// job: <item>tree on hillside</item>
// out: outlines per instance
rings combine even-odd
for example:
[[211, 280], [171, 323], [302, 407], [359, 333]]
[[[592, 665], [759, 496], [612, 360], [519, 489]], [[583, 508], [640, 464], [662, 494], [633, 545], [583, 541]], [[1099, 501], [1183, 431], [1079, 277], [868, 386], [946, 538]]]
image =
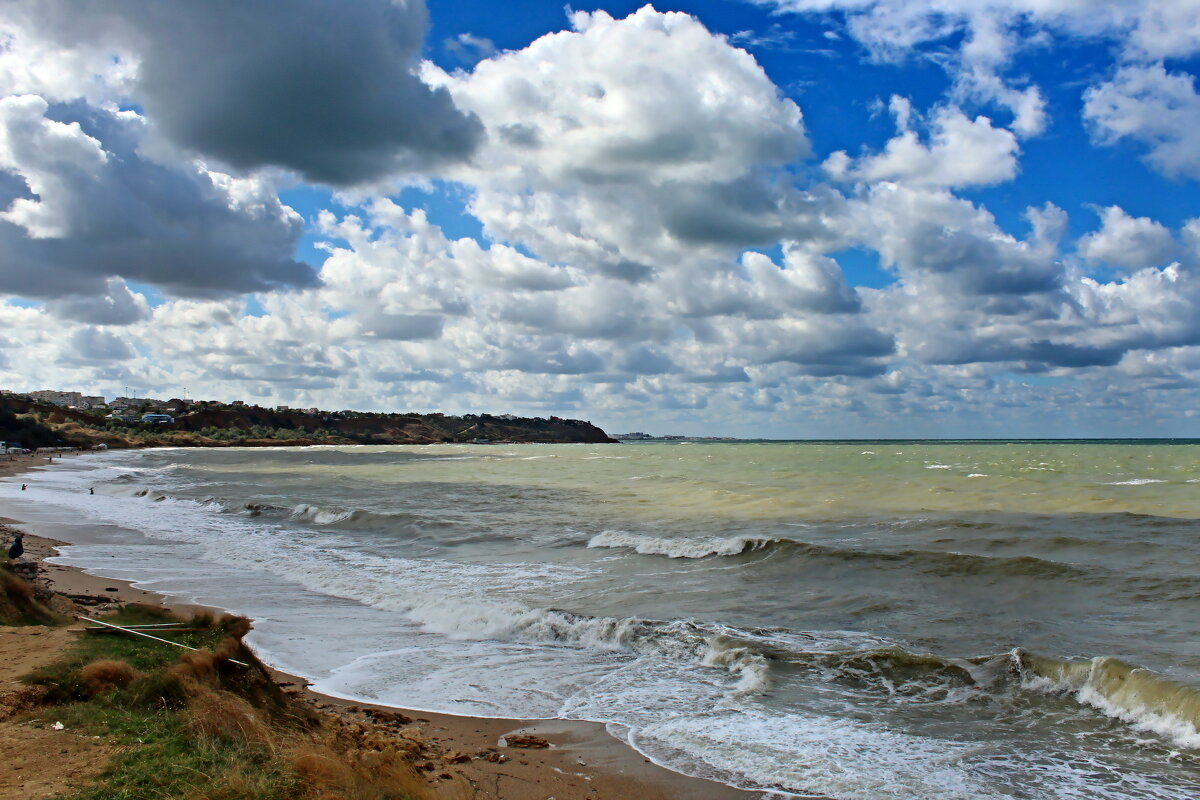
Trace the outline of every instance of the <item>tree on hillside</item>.
[[52, 429], [30, 417], [22, 417], [18, 416], [8, 409], [0, 408], [0, 440], [7, 442], [20, 442], [22, 446], [31, 449], [54, 446], [61, 443], [61, 437]]

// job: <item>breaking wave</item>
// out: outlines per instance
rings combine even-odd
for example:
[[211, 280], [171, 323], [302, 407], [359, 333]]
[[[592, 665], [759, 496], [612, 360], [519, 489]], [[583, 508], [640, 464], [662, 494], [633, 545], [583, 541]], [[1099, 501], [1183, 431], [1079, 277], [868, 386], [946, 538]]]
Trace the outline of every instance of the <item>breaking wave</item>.
[[765, 548], [775, 544], [795, 542], [785, 538], [759, 537], [749, 536], [694, 538], [667, 538], [653, 537], [619, 531], [605, 531], [591, 538], [587, 544], [588, 548], [630, 548], [643, 555], [662, 555], [672, 558], [704, 558], [710, 556], [728, 556]]
[[852, 548], [843, 548], [812, 544], [784, 537], [767, 537], [743, 535], [728, 537], [656, 537], [619, 531], [606, 531], [590, 538], [588, 548], [629, 548], [640, 554], [692, 559], [735, 556], [761, 550], [779, 550], [792, 557], [818, 559], [867, 562], [883, 568], [901, 566], [914, 568], [928, 574], [943, 576], [986, 574], [1053, 579], [1089, 577], [1088, 569], [1030, 556], [1000, 557], [951, 552], [918, 550], [880, 551]]
[[1183, 748], [1200, 749], [1200, 688], [1179, 684], [1149, 670], [1106, 656], [1083, 661], [1065, 661], [1018, 650], [1013, 653], [1014, 666], [1021, 672], [1026, 687], [1041, 692], [1072, 695], [1079, 703], [1089, 706], [1110, 717], [1128, 724], [1138, 731], [1154, 733]]

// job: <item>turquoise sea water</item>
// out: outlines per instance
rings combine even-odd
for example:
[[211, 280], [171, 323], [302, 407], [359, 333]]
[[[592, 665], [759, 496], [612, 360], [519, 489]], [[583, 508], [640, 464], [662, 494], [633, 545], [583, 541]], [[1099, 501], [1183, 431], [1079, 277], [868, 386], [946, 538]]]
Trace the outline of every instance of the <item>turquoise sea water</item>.
[[258, 620], [251, 640], [271, 661], [316, 680], [318, 690], [398, 705], [485, 715], [599, 719], [657, 761], [740, 786], [847, 798], [1190, 798], [1200, 795], [1200, 446], [1194, 443], [888, 442], [722, 443], [161, 450], [82, 457], [53, 470], [0, 486], [0, 500], [10, 515], [44, 522], [89, 519], [99, 529], [55, 529], [71, 542], [64, 559], [109, 576], [143, 580], [153, 588], [249, 614]]

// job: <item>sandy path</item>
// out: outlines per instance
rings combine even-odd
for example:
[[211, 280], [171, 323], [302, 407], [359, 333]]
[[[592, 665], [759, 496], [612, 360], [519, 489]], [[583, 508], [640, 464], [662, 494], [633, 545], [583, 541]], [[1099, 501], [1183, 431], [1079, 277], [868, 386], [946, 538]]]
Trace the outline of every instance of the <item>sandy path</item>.
[[22, 721], [19, 716], [30, 707], [31, 689], [18, 681], [20, 676], [56, 660], [70, 643], [72, 635], [65, 628], [27, 627], [0, 627], [0, 800], [41, 800], [86, 785], [105, 765], [118, 748], [67, 730], [58, 730]]

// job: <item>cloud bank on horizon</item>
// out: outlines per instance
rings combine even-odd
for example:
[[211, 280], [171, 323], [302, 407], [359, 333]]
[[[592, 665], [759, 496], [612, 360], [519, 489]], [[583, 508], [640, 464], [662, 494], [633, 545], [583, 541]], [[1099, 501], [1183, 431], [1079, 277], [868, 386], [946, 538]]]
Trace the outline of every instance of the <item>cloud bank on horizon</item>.
[[0, 13], [0, 387], [191, 395], [329, 408], [581, 415], [609, 428], [772, 436], [1200, 436], [1200, 94], [1200, 0], [768, 0], [664, 10], [534, 8], [514, 24], [473, 3], [301, 0], [286, 9], [266, 0], [171, 4], [132, 0], [83, 5], [62, 0], [12, 0]]

